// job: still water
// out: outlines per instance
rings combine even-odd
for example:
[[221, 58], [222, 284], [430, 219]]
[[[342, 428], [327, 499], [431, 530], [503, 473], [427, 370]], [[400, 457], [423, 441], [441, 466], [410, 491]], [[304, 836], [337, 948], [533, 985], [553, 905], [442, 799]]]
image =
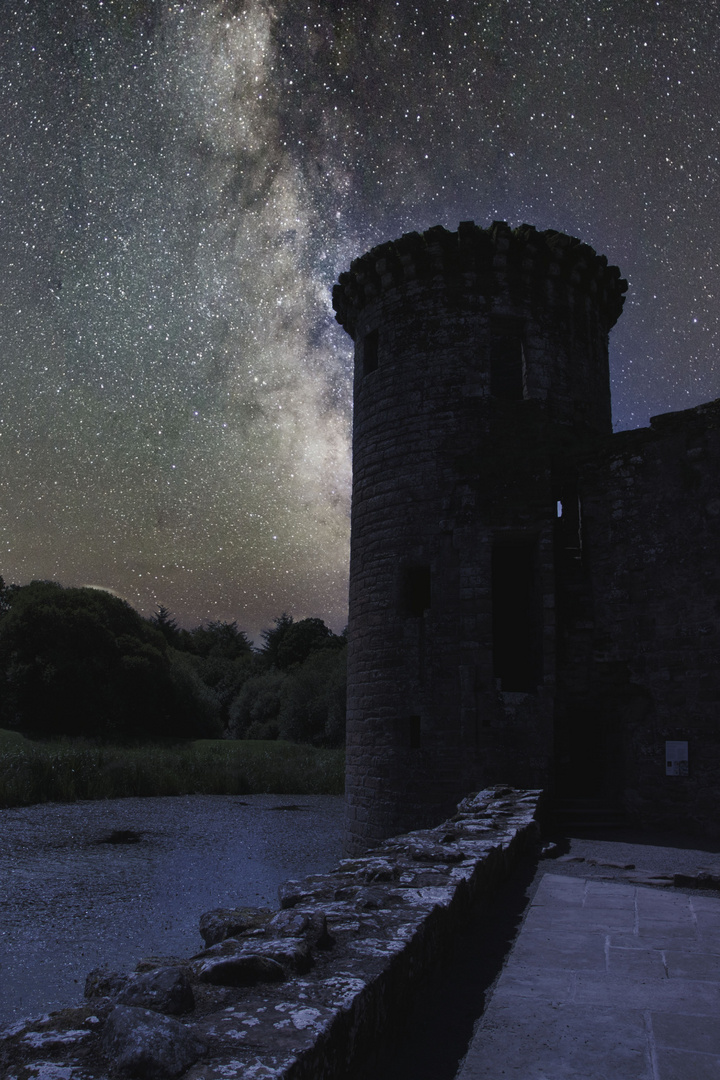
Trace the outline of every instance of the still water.
[[[190, 955], [203, 947], [197, 928], [200, 914], [213, 908], [245, 905], [278, 908], [277, 888], [285, 880], [330, 870], [341, 857], [343, 798], [338, 796], [197, 796], [138, 798], [68, 804], [51, 804], [0, 810], [0, 1029], [20, 1019], [81, 1001], [86, 972], [100, 965], [120, 972], [132, 970], [138, 960], [147, 955]], [[113, 833], [139, 833], [134, 843], [110, 842]]]

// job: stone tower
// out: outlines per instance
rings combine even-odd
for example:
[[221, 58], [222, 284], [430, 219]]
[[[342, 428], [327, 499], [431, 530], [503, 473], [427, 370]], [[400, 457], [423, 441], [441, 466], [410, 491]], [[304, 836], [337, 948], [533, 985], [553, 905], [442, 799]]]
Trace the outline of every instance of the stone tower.
[[439, 227], [384, 244], [355, 260], [332, 294], [337, 318], [355, 341], [353, 464], [348, 677], [346, 848], [356, 853], [392, 834], [437, 823], [469, 791], [495, 781], [537, 788], [551, 779], [556, 673], [555, 597], [558, 575], [570, 584], [582, 542], [574, 458], [611, 429], [607, 334], [621, 313], [626, 285], [617, 269], [582, 242], [561, 233], [495, 222], [487, 230], [465, 221], [455, 234]]

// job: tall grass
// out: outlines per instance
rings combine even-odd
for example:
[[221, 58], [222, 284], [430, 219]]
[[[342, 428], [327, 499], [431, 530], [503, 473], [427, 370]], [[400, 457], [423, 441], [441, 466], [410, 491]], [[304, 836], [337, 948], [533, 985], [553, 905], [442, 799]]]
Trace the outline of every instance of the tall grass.
[[15, 732], [0, 731], [0, 807], [20, 806], [51, 801], [70, 802], [86, 799], [194, 794], [342, 794], [344, 778], [344, 750], [322, 749], [279, 741], [252, 741], [203, 740], [170, 744], [153, 743], [131, 746], [99, 744], [80, 739], [65, 739], [44, 743], [27, 740]]

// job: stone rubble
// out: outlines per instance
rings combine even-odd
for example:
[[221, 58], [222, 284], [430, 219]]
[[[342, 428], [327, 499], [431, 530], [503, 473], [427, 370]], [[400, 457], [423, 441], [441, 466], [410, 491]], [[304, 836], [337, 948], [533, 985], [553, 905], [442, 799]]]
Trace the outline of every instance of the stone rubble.
[[438, 962], [475, 902], [490, 895], [508, 873], [519, 850], [539, 837], [535, 814], [541, 792], [495, 786], [463, 800], [455, 817], [435, 828], [391, 838], [366, 855], [342, 860], [334, 872], [285, 883], [279, 890], [280, 912], [242, 908], [205, 913], [201, 919], [201, 934], [206, 947], [190, 958], [148, 957], [129, 976], [96, 969], [86, 979], [86, 1004], [18, 1024], [0, 1035], [0, 1075], [5, 1080], [285, 1080], [348, 1080], [365, 1075], [366, 1063], [411, 1006], [413, 986]]
[[647, 885], [666, 889], [672, 887], [683, 889], [693, 889], [715, 891], [720, 891], [720, 865], [699, 868], [695, 873], [672, 871], [660, 872], [639, 868], [633, 863], [622, 863], [569, 854], [562, 855], [546, 854], [543, 848], [539, 857], [553, 858], [560, 864], [582, 864], [589, 867], [625, 872], [621, 874], [608, 875], [613, 880], [624, 880], [636, 885]]

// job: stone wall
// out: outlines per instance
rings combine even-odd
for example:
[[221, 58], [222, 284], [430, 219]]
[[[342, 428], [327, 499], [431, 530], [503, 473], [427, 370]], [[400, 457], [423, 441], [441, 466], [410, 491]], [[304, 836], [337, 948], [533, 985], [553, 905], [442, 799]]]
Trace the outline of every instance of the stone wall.
[[192, 958], [152, 957], [142, 961], [131, 976], [95, 970], [87, 979], [85, 1005], [19, 1024], [0, 1036], [0, 1074], [6, 1080], [166, 1080], [358, 1080], [371, 1074], [373, 1057], [412, 1008], [414, 988], [450, 948], [454, 934], [481, 899], [490, 896], [510, 871], [518, 853], [537, 838], [535, 814], [540, 792], [496, 787], [464, 799], [453, 818], [434, 829], [393, 837], [364, 857], [343, 860], [334, 872], [281, 886], [279, 912], [245, 909], [207, 913], [200, 921], [205, 947]]
[[[720, 835], [717, 813], [720, 766], [720, 441], [720, 400], [685, 411], [653, 417], [649, 428], [616, 434], [580, 470], [588, 598], [579, 611], [584, 629], [572, 624], [575, 663], [563, 674], [568, 688], [575, 686], [575, 697], [596, 745], [589, 752], [604, 759], [613, 784], [634, 816], [646, 824], [690, 828]], [[665, 741], [689, 742], [689, 775], [666, 775]], [[578, 662], [582, 634], [589, 644], [584, 663]]]

